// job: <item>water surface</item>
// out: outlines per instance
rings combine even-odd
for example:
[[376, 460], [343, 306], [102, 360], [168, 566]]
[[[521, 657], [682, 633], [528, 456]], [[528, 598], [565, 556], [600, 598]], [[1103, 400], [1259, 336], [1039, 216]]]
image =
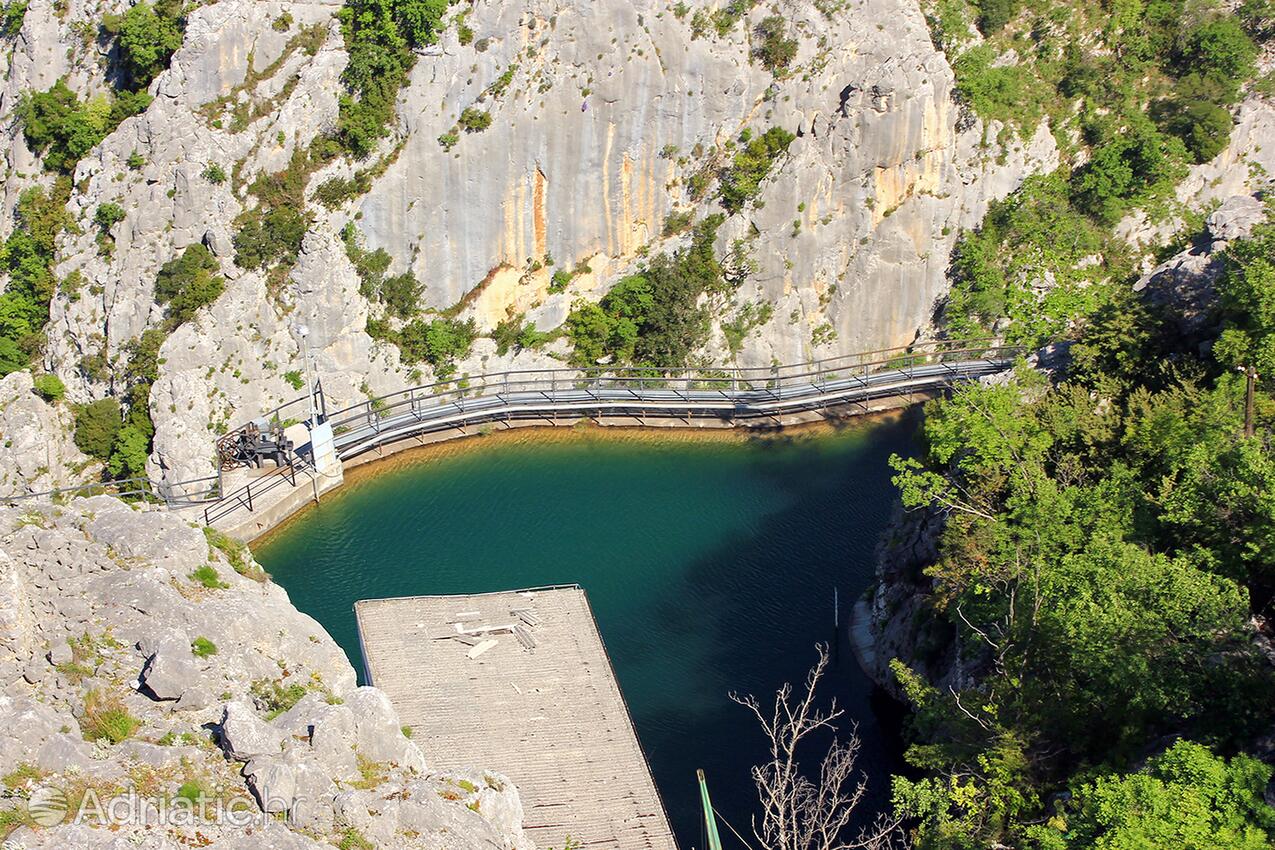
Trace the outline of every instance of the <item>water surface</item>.
[[[524, 434], [479, 438], [432, 450], [423, 459], [364, 474], [255, 548], [258, 558], [301, 609], [322, 622], [363, 674], [352, 606], [358, 599], [423, 594], [468, 593], [575, 582], [585, 587], [682, 848], [703, 847], [695, 768], [706, 769], [716, 809], [744, 833], [755, 804], [748, 767], [764, 758], [763, 738], [751, 715], [726, 697], [731, 690], [768, 697], [783, 681], [799, 681], [814, 658], [814, 644], [833, 639], [834, 588], [839, 591], [843, 626], [853, 601], [871, 582], [874, 546], [892, 508], [887, 457], [909, 451], [916, 420], [909, 416], [844, 429], [750, 439], [605, 432]], [[898, 708], [873, 696], [844, 639], [823, 693], [838, 698], [865, 741], [859, 765], [872, 775], [872, 805], [881, 805], [896, 755], [891, 728]], [[726, 847], [738, 846], [722, 826]]]

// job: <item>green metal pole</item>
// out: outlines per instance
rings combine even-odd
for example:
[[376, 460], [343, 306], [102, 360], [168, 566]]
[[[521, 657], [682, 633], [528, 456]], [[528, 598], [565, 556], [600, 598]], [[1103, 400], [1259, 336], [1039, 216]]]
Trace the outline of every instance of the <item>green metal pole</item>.
[[697, 772], [705, 818], [708, 846], [707, 850], [722, 850], [722, 847], [704, 773], [702, 769], [698, 769]]

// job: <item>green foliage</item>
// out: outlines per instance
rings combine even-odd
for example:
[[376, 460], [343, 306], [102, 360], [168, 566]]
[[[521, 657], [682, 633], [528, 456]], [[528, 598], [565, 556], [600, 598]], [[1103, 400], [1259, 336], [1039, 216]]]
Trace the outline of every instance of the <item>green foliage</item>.
[[107, 469], [111, 477], [119, 480], [146, 477], [146, 464], [151, 448], [151, 439], [154, 432], [153, 425], [149, 425], [149, 414], [146, 414], [147, 427], [142, 427], [132, 424], [125, 424], [117, 434], [113, 444], [111, 453], [107, 461]]
[[352, 827], [348, 827], [342, 834], [337, 844], [338, 850], [375, 850], [376, 846], [364, 836], [360, 831]]
[[33, 380], [33, 388], [36, 393], [45, 400], [51, 402], [59, 401], [65, 396], [66, 388], [59, 376], [49, 373], [36, 376]]
[[262, 680], [253, 681], [250, 690], [257, 707], [266, 712], [266, 720], [272, 720], [294, 707], [309, 691], [304, 684], [294, 682], [286, 685], [278, 680]]
[[759, 43], [754, 47], [753, 54], [772, 73], [778, 74], [787, 69], [796, 56], [798, 49], [798, 42], [787, 35], [787, 23], [783, 17], [777, 14], [768, 16], [758, 23], [756, 33]]
[[186, 248], [182, 254], [164, 264], [157, 274], [154, 290], [155, 301], [167, 305], [167, 315], [171, 326], [175, 327], [189, 320], [199, 308], [212, 303], [224, 291], [224, 280], [218, 273], [219, 267], [215, 257], [202, 243], [194, 243]]
[[[1262, 224], [1249, 239], [1232, 242], [1220, 282], [1225, 330], [1212, 351], [1228, 369], [1199, 357], [1199, 340], [1185, 340], [1133, 295], [1112, 296], [1084, 318], [1069, 374], [1055, 387], [1028, 369], [1010, 386], [970, 386], [927, 408], [924, 459], [892, 459], [904, 505], [940, 511], [946, 518], [936, 558], [926, 571], [931, 592], [915, 617], [918, 670], [929, 659], [925, 652], [957, 642], [973, 683], [958, 692], [935, 688], [914, 670], [895, 664], [900, 684], [915, 708], [907, 760], [925, 775], [894, 783], [897, 812], [917, 819], [921, 847], [1023, 846], [1044, 849], [1269, 846], [1275, 821], [1257, 802], [1270, 770], [1240, 756], [1226, 764], [1198, 745], [1179, 744], [1134, 775], [1149, 742], [1174, 734], [1232, 753], [1267, 725], [1275, 677], [1255, 643], [1251, 618], [1275, 597], [1275, 460], [1269, 439], [1275, 401], [1259, 389], [1257, 437], [1244, 436], [1244, 377], [1231, 370], [1232, 359], [1262, 350], [1275, 297], [1275, 231]], [[1075, 797], [1051, 818], [1045, 801], [1069, 785]], [[992, 229], [1007, 225], [1003, 210], [989, 219]]]
[[409, 271], [393, 276], [386, 276], [392, 258], [383, 248], [369, 251], [360, 246], [358, 232], [351, 223], [343, 231], [347, 255], [353, 264], [360, 279], [360, 293], [369, 300], [383, 305], [389, 314], [400, 319], [409, 319], [419, 312], [419, 301], [425, 286]]
[[339, 15], [349, 57], [349, 61], [342, 77], [348, 93], [340, 98], [337, 136], [347, 151], [360, 159], [371, 153], [380, 139], [388, 135], [398, 91], [407, 82], [407, 75], [414, 62], [412, 47], [432, 44], [436, 41], [442, 17], [448, 6], [447, 0], [347, 0]]
[[290, 370], [284, 374], [283, 379], [295, 390], [299, 390], [303, 388], [305, 383], [299, 370]]
[[212, 641], [202, 636], [198, 636], [191, 642], [191, 653], [197, 657], [204, 658], [217, 654], [217, 647]]
[[85, 454], [103, 461], [108, 459], [117, 434], [122, 426], [120, 403], [112, 397], [88, 403], [77, 411], [73, 438], [76, 445]]
[[1185, 176], [1185, 150], [1179, 138], [1163, 135], [1153, 123], [1138, 116], [1131, 120], [1128, 126], [1095, 149], [1089, 161], [1077, 173], [1074, 179], [1074, 191], [1077, 207], [1104, 223], [1113, 225], [1130, 206], [1169, 195], [1180, 178]]
[[417, 318], [404, 326], [397, 336], [397, 342], [405, 363], [428, 362], [439, 378], [446, 378], [454, 372], [456, 360], [466, 357], [476, 336], [476, 328], [472, 320], [462, 322], [456, 319], [440, 318], [427, 322]]
[[206, 526], [203, 531], [210, 546], [223, 554], [234, 570], [238, 574], [259, 582], [264, 582], [268, 577], [263, 570], [252, 561], [251, 554], [245, 544], [215, 529]]
[[991, 34], [1003, 28], [1017, 12], [1018, 6], [1017, 0], [982, 0], [978, 4], [979, 13], [978, 20], [978, 28], [986, 35]]
[[1222, 81], [1233, 98], [1240, 84], [1252, 76], [1258, 48], [1244, 31], [1239, 21], [1230, 16], [1212, 18], [1201, 23], [1186, 35], [1179, 62], [1182, 67], [1191, 73], [1197, 73]]
[[[1028, 178], [1017, 192], [990, 207], [979, 230], [963, 234], [956, 247], [951, 264], [952, 289], [943, 310], [943, 322], [954, 337], [985, 336], [998, 317], [1007, 316], [1013, 320], [1007, 335], [1012, 340], [1032, 344], [1056, 337], [1073, 321], [1094, 309], [1098, 291], [1094, 285], [1113, 270], [1113, 249], [1099, 227], [1071, 205], [1069, 185], [1057, 174]], [[1107, 254], [1110, 258], [1106, 267], [1080, 262], [1085, 258]], [[1042, 293], [1035, 287], [1047, 278], [1054, 284]]]
[[0, 35], [11, 38], [17, 36], [20, 32], [30, 0], [10, 0], [0, 8]]
[[26, 189], [19, 196], [14, 228], [0, 248], [0, 266], [9, 276], [4, 292], [0, 294], [0, 376], [25, 367], [43, 347], [43, 330], [48, 320], [49, 305], [56, 287], [52, 269], [56, 259], [56, 241], [62, 231], [74, 227], [65, 206], [71, 190], [69, 180], [60, 177], [50, 192], [39, 186]]
[[215, 568], [210, 565], [205, 564], [190, 574], [189, 578], [196, 583], [207, 589], [228, 589], [230, 585], [222, 581], [219, 574]]
[[222, 166], [215, 162], [209, 162], [206, 167], [201, 176], [205, 179], [214, 184], [219, 185], [225, 181], [227, 177], [226, 173]]
[[120, 58], [129, 82], [127, 88], [134, 90], [145, 89], [154, 78], [167, 67], [172, 54], [181, 46], [185, 22], [181, 15], [181, 4], [172, 0], [161, 0], [155, 6], [143, 0], [130, 7], [122, 16], [108, 16], [104, 23], [104, 29], [116, 37]]
[[140, 720], [132, 716], [118, 696], [101, 690], [93, 690], [86, 693], [83, 714], [79, 719], [79, 723], [83, 737], [89, 741], [106, 741], [112, 744], [119, 744], [131, 737], [141, 724]]
[[1065, 825], [1033, 828], [1034, 837], [1043, 847], [1130, 850], [1171, 847], [1186, 850], [1210, 850], [1217, 847], [1232, 850], [1265, 850], [1275, 837], [1275, 813], [1262, 797], [1272, 769], [1256, 759], [1241, 755], [1227, 761], [1200, 744], [1179, 740], [1168, 750], [1154, 757], [1137, 773], [1103, 775], [1076, 788], [1066, 808]]
[[146, 160], [137, 150], [132, 151], [127, 159], [126, 164], [130, 169], [135, 171], [140, 169], [146, 164]]
[[459, 135], [451, 130], [438, 136], [437, 140], [440, 146], [446, 151], [450, 151], [455, 145], [459, 143]]
[[1214, 356], [1228, 368], [1255, 367], [1265, 380], [1275, 379], [1275, 224], [1268, 222], [1257, 226], [1249, 239], [1237, 241], [1228, 249], [1226, 269], [1217, 286], [1221, 302], [1224, 329], [1214, 349]]
[[659, 255], [637, 274], [621, 279], [598, 304], [578, 302], [567, 319], [567, 330], [574, 347], [572, 361], [578, 365], [593, 365], [600, 361], [669, 367], [685, 364], [693, 351], [706, 341], [709, 327], [708, 312], [698, 301], [703, 293], [721, 294], [731, 289], [713, 252], [712, 242], [723, 217], [716, 215], [697, 224], [691, 246], [672, 254]]
[[22, 125], [25, 138], [32, 151], [42, 156], [45, 169], [70, 175], [80, 159], [118, 126], [121, 121], [144, 110], [151, 99], [146, 93], [122, 93], [115, 98], [102, 94], [81, 103], [76, 94], [67, 87], [62, 78], [45, 92], [24, 93], [15, 111]]
[[125, 213], [122, 207], [117, 204], [108, 202], [99, 205], [95, 212], [94, 221], [102, 230], [106, 231], [125, 218]]
[[256, 208], [242, 215], [233, 241], [236, 252], [235, 260], [238, 265], [247, 269], [265, 269], [278, 263], [294, 264], [309, 223], [309, 216], [300, 209], [292, 206], [281, 206], [267, 209]]
[[760, 136], [743, 139], [744, 145], [734, 156], [729, 167], [722, 176], [720, 189], [722, 205], [731, 213], [738, 212], [748, 201], [759, 195], [761, 184], [776, 159], [785, 152], [796, 136], [781, 128], [773, 126]]
[[458, 125], [467, 133], [481, 132], [491, 126], [492, 118], [489, 112], [471, 106], [464, 109], [457, 120]]

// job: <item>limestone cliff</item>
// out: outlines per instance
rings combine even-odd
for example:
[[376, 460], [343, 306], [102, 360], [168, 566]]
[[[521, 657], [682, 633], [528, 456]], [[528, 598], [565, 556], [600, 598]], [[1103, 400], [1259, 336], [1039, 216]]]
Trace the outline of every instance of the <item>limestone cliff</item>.
[[[27, 847], [268, 847], [294, 849], [326, 847], [351, 834], [380, 846], [458, 850], [530, 848], [521, 830], [522, 811], [516, 790], [502, 777], [481, 771], [456, 775], [433, 773], [382, 691], [355, 685], [355, 673], [341, 651], [318, 623], [293, 608], [283, 590], [270, 582], [246, 551], [164, 512], [146, 512], [104, 495], [62, 508], [0, 509], [0, 773], [7, 788], [0, 824], [23, 823], [10, 838]], [[203, 799], [209, 815], [185, 825], [177, 817], [148, 827], [138, 818], [104, 824], [84, 801], [91, 790], [104, 808], [130, 789], [152, 804]], [[73, 814], [47, 821], [27, 811], [31, 800], [63, 802]], [[217, 816], [236, 807], [244, 821], [235, 823]], [[87, 817], [75, 824], [73, 813], [82, 807]]]
[[[221, 299], [167, 339], [150, 404], [157, 430], [153, 471], [174, 480], [209, 474], [212, 434], [298, 394], [282, 376], [301, 367], [296, 325], [305, 322], [330, 402], [340, 405], [427, 379], [363, 332], [369, 311], [339, 232], [352, 221], [369, 248], [383, 247], [394, 257], [392, 272], [410, 270], [424, 283], [423, 306], [474, 318], [484, 332], [515, 309], [544, 330], [560, 325], [576, 298], [597, 299], [641, 256], [677, 246], [683, 237], [663, 235], [671, 211], [720, 212], [715, 199], [692, 200], [689, 184], [699, 171], [722, 160], [741, 131], [781, 127], [798, 137], [764, 182], [760, 197], [719, 229], [718, 254], [743, 245], [755, 270], [716, 320], [730, 320], [746, 304], [768, 304], [768, 319], [745, 339], [738, 363], [762, 365], [911, 342], [926, 325], [945, 286], [946, 260], [959, 229], [977, 224], [990, 200], [1007, 194], [1030, 172], [1055, 167], [1057, 154], [1047, 126], [1025, 141], [965, 116], [952, 99], [953, 75], [911, 0], [793, 3], [784, 13], [799, 47], [791, 71], [779, 80], [752, 58], [762, 6], [724, 33], [696, 27], [694, 11], [678, 3], [547, 0], [474, 3], [465, 15], [466, 45], [454, 25], [420, 55], [399, 100], [397, 132], [383, 144], [370, 191], [330, 212], [318, 205], [298, 263], [282, 283], [235, 266], [231, 241], [236, 217], [255, 202], [246, 187], [256, 175], [283, 170], [294, 153], [334, 126], [346, 52], [333, 15], [340, 3], [221, 0], [191, 9], [182, 46], [150, 88], [156, 99], [143, 114], [127, 120], [78, 163], [70, 207], [83, 231], [60, 244], [59, 276], [79, 271], [88, 285], [54, 299], [45, 366], [66, 381], [73, 402], [118, 392], [125, 347], [163, 317], [152, 296], [156, 270], [191, 244], [203, 242], [215, 253], [229, 282]], [[8, 131], [5, 217], [22, 186], [46, 181], [12, 117], [18, 93], [46, 87], [62, 76], [85, 97], [105, 87], [107, 62], [82, 25], [127, 4], [33, 0], [8, 57], [8, 80], [0, 106]], [[498, 358], [493, 342], [480, 339], [460, 372], [552, 363], [561, 345]], [[491, 113], [492, 125], [447, 147], [438, 142], [474, 104]], [[109, 230], [114, 250], [104, 255], [90, 218], [101, 203], [119, 203], [127, 215]], [[369, 165], [341, 160], [310, 176], [310, 189]], [[721, 364], [732, 357], [720, 332], [700, 358]], [[580, 269], [564, 292], [548, 292], [552, 269]], [[203, 176], [212, 162], [232, 177], [216, 184]]]

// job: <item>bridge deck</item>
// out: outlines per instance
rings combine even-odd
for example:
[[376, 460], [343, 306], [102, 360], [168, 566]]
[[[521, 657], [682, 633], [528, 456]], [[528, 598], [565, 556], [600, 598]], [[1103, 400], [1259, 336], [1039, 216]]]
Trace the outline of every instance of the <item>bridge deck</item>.
[[[359, 601], [355, 609], [369, 680], [388, 694], [403, 722], [411, 726], [431, 766], [441, 769], [481, 766], [506, 774], [521, 790], [527, 832], [540, 848], [562, 847], [568, 835], [590, 850], [677, 850], [670, 827], [583, 590], [571, 587], [543, 590], [455, 596], [433, 596]], [[455, 633], [458, 622], [468, 629], [518, 624], [524, 632], [466, 636], [466, 642], [441, 636]], [[496, 643], [475, 657], [487, 639]], [[528, 638], [535, 649], [523, 648]]]

